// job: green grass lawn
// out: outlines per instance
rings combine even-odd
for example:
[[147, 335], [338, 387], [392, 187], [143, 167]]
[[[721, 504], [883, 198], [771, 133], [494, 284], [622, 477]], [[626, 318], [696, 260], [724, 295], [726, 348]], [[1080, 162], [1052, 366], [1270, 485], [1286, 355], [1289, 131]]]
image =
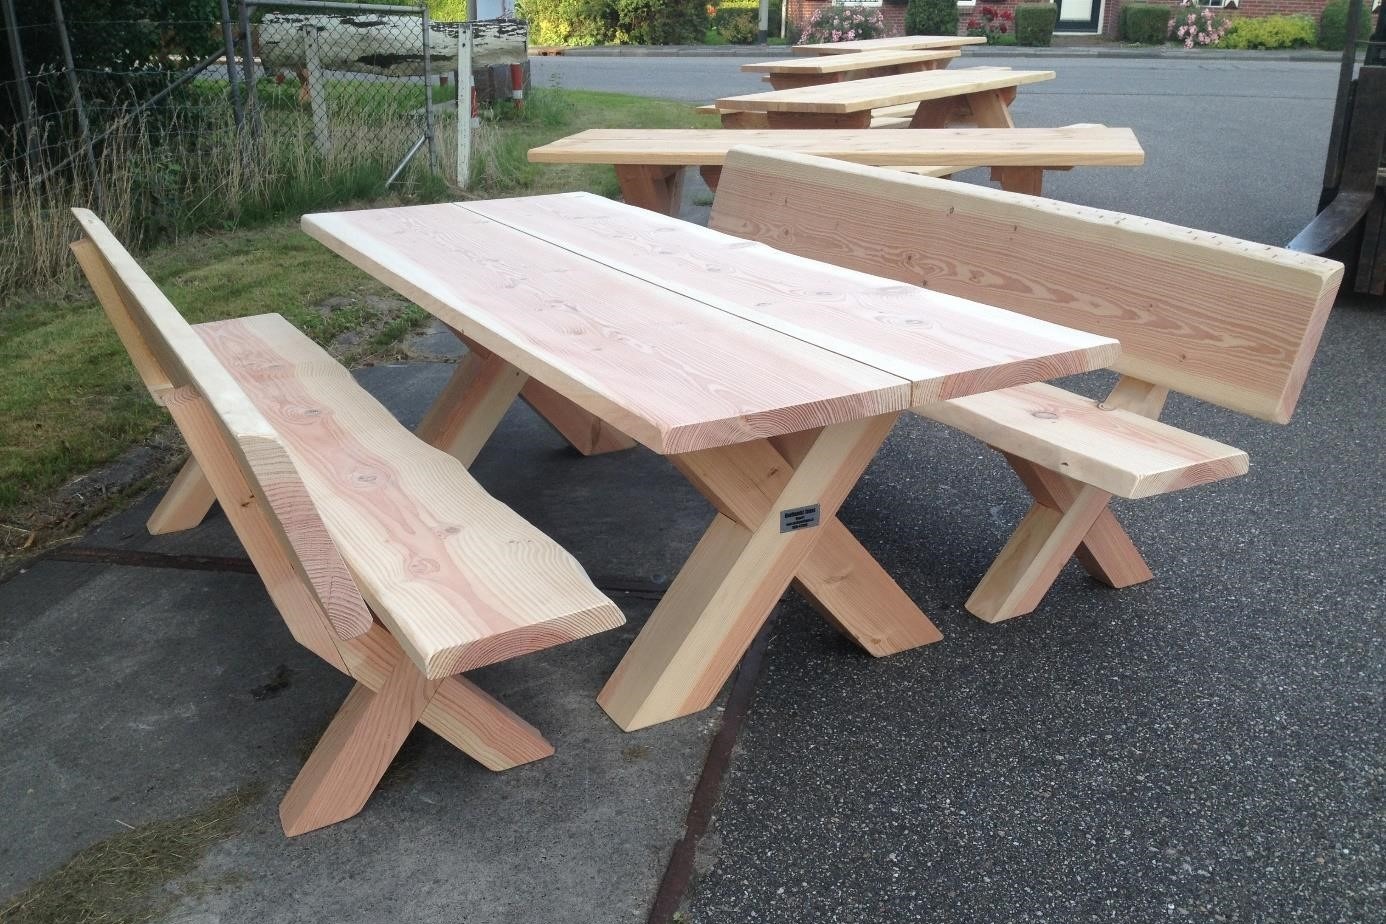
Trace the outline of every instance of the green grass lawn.
[[[167, 416], [148, 399], [113, 331], [83, 284], [68, 293], [11, 297], [0, 310], [0, 489], [0, 553], [53, 540], [101, 511], [101, 504], [89, 505], [77, 519], [65, 513], [58, 523], [47, 506], [51, 495], [62, 485], [112, 459], [166, 426]], [[390, 351], [427, 316], [421, 310], [390, 297], [389, 291], [299, 231], [294, 215], [252, 228], [193, 235], [141, 257], [142, 265], [192, 323], [273, 311], [282, 314], [350, 364]], [[715, 118], [696, 115], [687, 104], [620, 95], [545, 89], [535, 91], [522, 118], [505, 111], [479, 134], [470, 196], [487, 197], [582, 190], [613, 196], [617, 190], [613, 169], [603, 166], [539, 166], [525, 161], [528, 148], [589, 127], [715, 127]]]

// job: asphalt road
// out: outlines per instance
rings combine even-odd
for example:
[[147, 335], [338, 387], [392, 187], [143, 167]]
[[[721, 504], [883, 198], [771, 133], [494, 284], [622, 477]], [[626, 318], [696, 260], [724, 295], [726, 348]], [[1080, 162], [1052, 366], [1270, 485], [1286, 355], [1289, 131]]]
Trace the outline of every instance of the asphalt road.
[[[1040, 127], [1091, 121], [1134, 128], [1149, 156], [1143, 168], [1090, 168], [1046, 176], [1046, 194], [1060, 199], [1124, 211], [1270, 243], [1284, 244], [1311, 218], [1316, 205], [1337, 77], [1337, 65], [1276, 60], [1201, 61], [1137, 58], [1009, 58], [990, 56], [973, 60], [988, 65], [1055, 70], [1056, 80], [1022, 87], [1013, 110], [1017, 125]], [[745, 58], [623, 57], [561, 57], [532, 59], [534, 85], [631, 93], [701, 103], [723, 96], [765, 90], [758, 77], [738, 70]]]

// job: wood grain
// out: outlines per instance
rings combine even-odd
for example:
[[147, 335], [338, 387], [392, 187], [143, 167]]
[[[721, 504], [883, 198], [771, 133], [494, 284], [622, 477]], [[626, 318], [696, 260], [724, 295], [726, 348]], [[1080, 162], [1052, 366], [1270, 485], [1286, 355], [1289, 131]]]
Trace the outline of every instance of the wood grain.
[[416, 439], [336, 362], [277, 314], [200, 325], [196, 330], [217, 358], [237, 377], [258, 409], [278, 431], [327, 528], [371, 607], [426, 676], [435, 679], [594, 634], [625, 622], [618, 608], [594, 587], [579, 564], [564, 549], [485, 492], [456, 459]]
[[[464, 203], [304, 216], [304, 228], [352, 262], [414, 300], [461, 333], [658, 453], [680, 452], [795, 431], [908, 407], [911, 386], [899, 377], [708, 306], [691, 297], [630, 276], [502, 225]], [[651, 213], [626, 209], [632, 223], [655, 218]]]
[[475, 203], [471, 209], [509, 227], [615, 269], [628, 276], [680, 292], [727, 313], [844, 356], [849, 356], [910, 382], [912, 404], [979, 392], [1101, 367], [1114, 361], [1118, 348], [1115, 341], [1039, 322], [1005, 311], [819, 263], [724, 235], [675, 219], [652, 215], [632, 223], [627, 210], [591, 194], [569, 194]]
[[1244, 474], [1250, 465], [1246, 452], [1134, 413], [1124, 411], [1044, 383], [1036, 383], [919, 407], [916, 412], [968, 433], [997, 448], [1124, 498], [1148, 497]]
[[992, 67], [975, 67], [937, 71], [930, 71], [823, 84], [808, 87], [719, 98], [716, 102], [719, 111], [795, 112], [829, 114], [844, 114], [907, 103], [956, 97], [1053, 79], [1057, 75], [1052, 71], [1031, 71]]
[[530, 150], [528, 159], [537, 163], [590, 163], [721, 166], [734, 146], [747, 146], [776, 151], [795, 152], [863, 164], [886, 166], [917, 166], [935, 164], [982, 166], [1135, 166], [1144, 163], [1144, 152], [1131, 129], [1097, 126], [1051, 128], [955, 128], [880, 130], [801, 130], [792, 133], [767, 129], [589, 129]]
[[784, 250], [993, 305], [1120, 340], [1123, 350], [1113, 369], [1258, 417], [1282, 423], [1289, 420], [1343, 273], [1338, 262], [1114, 212], [788, 153], [738, 151], [728, 156], [710, 226]]

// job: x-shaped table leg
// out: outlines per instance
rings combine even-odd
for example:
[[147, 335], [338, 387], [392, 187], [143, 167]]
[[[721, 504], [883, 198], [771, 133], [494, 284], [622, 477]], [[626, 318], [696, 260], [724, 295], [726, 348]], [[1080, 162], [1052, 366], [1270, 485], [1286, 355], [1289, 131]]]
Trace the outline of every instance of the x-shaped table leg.
[[[800, 439], [780, 443], [793, 462], [767, 439], [673, 457], [674, 463], [719, 510], [713, 522], [597, 699], [622, 729], [633, 730], [696, 712], [710, 704], [792, 579], [796, 581], [835, 623], [877, 655], [934, 642], [942, 636], [837, 520], [835, 514], [888, 433], [894, 414], [830, 426]], [[782, 514], [815, 507], [819, 525], [785, 530]]]

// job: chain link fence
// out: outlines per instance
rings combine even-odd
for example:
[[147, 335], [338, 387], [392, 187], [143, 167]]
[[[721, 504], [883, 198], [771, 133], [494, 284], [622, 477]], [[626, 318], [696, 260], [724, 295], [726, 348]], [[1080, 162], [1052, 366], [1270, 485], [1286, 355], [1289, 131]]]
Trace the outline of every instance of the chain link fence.
[[[0, 295], [70, 273], [68, 206], [95, 208], [120, 236], [139, 247], [197, 229], [227, 227], [375, 196], [386, 186], [405, 195], [436, 197], [457, 184], [458, 108], [458, 82], [459, 38], [474, 34], [466, 25], [430, 22], [426, 7], [295, 0], [252, 3], [205, 0], [220, 16], [178, 20], [94, 19], [77, 0], [0, 0], [9, 62], [0, 71]], [[524, 26], [500, 23], [506, 41], [517, 41], [523, 61]]]

